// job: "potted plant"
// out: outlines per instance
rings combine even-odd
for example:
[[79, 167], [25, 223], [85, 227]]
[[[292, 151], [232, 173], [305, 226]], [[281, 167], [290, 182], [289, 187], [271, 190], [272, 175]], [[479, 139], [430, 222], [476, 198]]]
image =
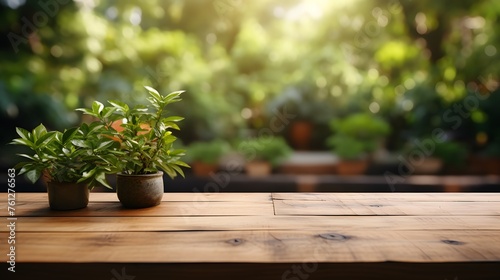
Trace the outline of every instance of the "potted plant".
[[417, 175], [427, 175], [438, 174], [442, 170], [443, 166], [443, 160], [438, 156], [439, 152], [437, 152], [436, 148], [437, 142], [432, 141], [432, 146], [426, 147], [423, 143], [430, 142], [432, 136], [425, 137], [413, 138], [405, 144], [401, 152], [402, 152], [403, 157], [409, 162], [405, 163], [409, 166], [408, 168], [410, 173]]
[[358, 113], [350, 116], [344, 119], [336, 119], [331, 122], [331, 128], [334, 134], [327, 139], [327, 145], [331, 147], [333, 151], [341, 160], [337, 167], [338, 173], [342, 175], [352, 175], [364, 173], [368, 165], [369, 158], [372, 154], [379, 146], [381, 141], [390, 131], [390, 127], [384, 120], [377, 118], [372, 115], [363, 113]]
[[270, 102], [267, 107], [268, 114], [274, 116], [278, 113], [288, 118], [282, 121], [287, 125], [286, 130], [286, 136], [294, 150], [311, 150], [316, 143], [315, 142], [321, 132], [318, 128], [326, 124], [332, 118], [332, 108], [330, 104], [331, 101], [329, 97], [318, 94], [317, 86], [307, 83], [300, 83], [285, 88], [282, 93]]
[[221, 140], [216, 140], [214, 141], [204, 142], [200, 141], [191, 143], [189, 146], [189, 151], [186, 156], [188, 157], [188, 161], [192, 167], [194, 174], [200, 176], [207, 176], [212, 173], [217, 171], [220, 158], [226, 154], [230, 151], [230, 147], [228, 143]]
[[368, 162], [366, 158], [365, 147], [364, 143], [361, 141], [351, 137], [342, 135], [336, 135], [329, 138], [327, 144], [331, 146], [336, 155], [340, 158], [340, 162], [336, 165], [337, 173], [344, 175], [352, 175], [363, 174], [366, 170], [368, 166]]
[[180, 101], [180, 96], [183, 91], [174, 91], [162, 97], [154, 88], [146, 86], [146, 90], [149, 92], [148, 105], [138, 105], [132, 108], [120, 101], [107, 101], [111, 106], [106, 106], [95, 100], [91, 108], [83, 108], [78, 110], [96, 118], [102, 126], [101, 133], [119, 144], [118, 148], [112, 152], [116, 155], [110, 161], [111, 168], [121, 170], [117, 175], [117, 182], [116, 189], [118, 197], [124, 207], [133, 208], [151, 207], [160, 204], [164, 193], [163, 171], [172, 179], [178, 174], [185, 176], [181, 167], [190, 167], [180, 159], [186, 151], [179, 149], [174, 149], [173, 144], [177, 138], [172, 135], [172, 129], [180, 130], [177, 123], [184, 118], [177, 116], [169, 116], [166, 108], [169, 104]]
[[277, 166], [291, 154], [292, 150], [283, 138], [270, 136], [271, 137], [258, 137], [240, 143], [239, 148], [247, 160], [244, 168], [248, 176], [265, 176], [270, 174], [273, 167]]
[[48, 131], [42, 123], [30, 132], [22, 128], [16, 128], [17, 134], [21, 137], [12, 140], [11, 144], [21, 145], [30, 149], [34, 154], [19, 154], [29, 160], [18, 163], [15, 168], [20, 169], [19, 174], [25, 174], [28, 180], [34, 183], [43, 175], [46, 182], [50, 208], [56, 210], [72, 210], [86, 207], [88, 203], [90, 190], [98, 184], [111, 188], [105, 179], [105, 175], [116, 171], [107, 162], [107, 150], [116, 145], [114, 141], [103, 137], [98, 132], [101, 126], [96, 123], [91, 125], [83, 124], [79, 127], [68, 129], [63, 132], [55, 131]]
[[464, 168], [467, 160], [468, 155], [468, 151], [466, 147], [462, 143], [451, 141], [444, 141], [446, 142], [436, 143], [434, 154], [435, 157], [439, 158], [442, 162], [446, 172], [450, 172], [451, 173], [459, 171]]

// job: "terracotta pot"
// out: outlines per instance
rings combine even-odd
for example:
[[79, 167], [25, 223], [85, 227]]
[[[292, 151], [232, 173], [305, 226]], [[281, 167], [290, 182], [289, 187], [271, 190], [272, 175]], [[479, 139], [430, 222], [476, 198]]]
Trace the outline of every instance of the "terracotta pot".
[[366, 160], [354, 160], [352, 161], [340, 161], [337, 166], [337, 170], [338, 174], [343, 175], [359, 175], [364, 174], [368, 166], [368, 161]]
[[117, 174], [117, 178], [116, 187], [117, 195], [122, 205], [127, 208], [143, 208], [155, 206], [160, 204], [163, 197], [164, 189], [163, 176], [163, 172], [159, 172], [154, 174], [132, 175], [124, 174]]
[[311, 145], [313, 126], [312, 122], [304, 121], [296, 121], [291, 124], [290, 131], [290, 139], [292, 147], [297, 150], [311, 150]]
[[211, 164], [198, 161], [196, 161], [191, 164], [191, 166], [193, 171], [195, 175], [200, 176], [208, 176], [211, 174], [216, 172], [218, 168], [218, 165], [216, 164]]
[[246, 174], [250, 176], [255, 177], [267, 176], [271, 174], [272, 167], [270, 163], [265, 161], [249, 161], [245, 166], [245, 168]]
[[47, 182], [47, 188], [49, 203], [50, 208], [54, 210], [72, 210], [79, 209], [87, 207], [89, 200], [89, 195], [90, 191], [88, 187], [84, 184], [76, 183], [71, 183]]

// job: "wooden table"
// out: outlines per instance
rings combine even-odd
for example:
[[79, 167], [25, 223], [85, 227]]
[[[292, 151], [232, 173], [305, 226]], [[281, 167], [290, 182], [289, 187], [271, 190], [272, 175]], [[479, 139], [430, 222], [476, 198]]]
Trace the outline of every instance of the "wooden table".
[[[101, 279], [112, 280], [173, 279], [355, 279], [367, 277], [371, 279], [500, 279], [500, 194], [496, 193], [219, 193], [208, 194], [180, 193], [165, 194], [162, 204], [156, 207], [136, 210], [122, 208], [113, 193], [92, 193], [90, 205], [85, 209], [61, 212], [49, 210], [46, 193], [17, 193], [15, 209], [16, 273], [8, 272], [5, 264], [8, 238], [11, 233], [8, 227], [0, 226], [1, 251], [3, 266], [0, 275], [17, 276], [3, 279]], [[7, 193], [0, 195], [0, 209], [5, 224], [9, 224], [7, 209]]]

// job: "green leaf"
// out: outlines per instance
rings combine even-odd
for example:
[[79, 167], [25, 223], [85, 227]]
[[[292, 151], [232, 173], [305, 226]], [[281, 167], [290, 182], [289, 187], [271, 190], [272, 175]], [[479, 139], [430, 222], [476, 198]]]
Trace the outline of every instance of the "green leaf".
[[155, 99], [159, 101], [161, 100], [161, 96], [157, 90], [153, 88], [148, 86], [144, 86]]
[[138, 105], [134, 107], [134, 111], [137, 112], [147, 112], [148, 110], [148, 108], [142, 105]]
[[110, 141], [101, 142], [96, 149], [97, 150], [99, 150], [111, 147], [113, 145], [117, 142], [113, 140], [108, 140]]
[[76, 111], [78, 111], [82, 112], [87, 115], [92, 115], [90, 116], [98, 117], [97, 113], [96, 115], [92, 110], [85, 108], [77, 108]]
[[167, 104], [176, 102], [181, 101], [180, 96], [184, 91], [175, 91], [170, 93], [165, 97], [164, 102], [167, 103]]
[[159, 163], [160, 166], [163, 171], [171, 178], [175, 178], [177, 174], [176, 171], [169, 166], [163, 163]]
[[120, 101], [114, 100], [110, 100], [112, 101], [108, 101], [113, 107], [123, 112], [125, 112], [129, 111], [129, 106], [126, 104]]
[[172, 95], [173, 96], [177, 96], [177, 97], [181, 95], [181, 94], [185, 92], [185, 90], [180, 90], [172, 92], [171, 93], [166, 96], [168, 97]]
[[134, 147], [138, 147], [139, 145], [140, 144], [136, 141], [132, 139], [126, 139], [124, 143], [128, 146], [132, 148]]
[[103, 109], [104, 109], [104, 105], [100, 102], [98, 101], [94, 101], [92, 105], [92, 111], [95, 115], [100, 116]]
[[146, 173], [152, 174], [158, 172], [158, 171], [157, 169], [153, 167], [148, 167], [150, 168], [146, 168], [144, 169], [144, 173], [148, 174]]
[[51, 141], [56, 135], [56, 133], [54, 132], [49, 132], [45, 134], [44, 134], [39, 138], [38, 138], [36, 142], [36, 146], [39, 147], [45, 145]]
[[22, 162], [15, 166], [15, 169], [20, 169], [18, 175], [21, 175], [27, 172], [36, 168], [36, 165], [32, 163]]
[[21, 145], [27, 146], [28, 147], [32, 149], [36, 148], [35, 147], [34, 142], [33, 144], [30, 140], [21, 138], [15, 138], [17, 139], [13, 139], [11, 143], [10, 141], [10, 144]]
[[83, 172], [81, 181], [91, 178], [96, 172], [96, 168], [93, 169], [88, 172]]
[[76, 146], [78, 147], [85, 148], [91, 148], [90, 145], [83, 140], [71, 140], [71, 143]]
[[177, 149], [170, 151], [170, 155], [173, 156], [181, 156], [185, 155], [186, 151], [185, 149]]
[[153, 159], [152, 158], [152, 155], [151, 154], [147, 152], [143, 152], [142, 155], [143, 158], [149, 160]]
[[34, 128], [33, 133], [33, 141], [36, 143], [37, 140], [42, 136], [48, 132], [43, 124], [41, 124]]
[[30, 132], [25, 129], [17, 127], [16, 126], [16, 131], [17, 133], [22, 139], [27, 140], [29, 141], [30, 137]]
[[89, 128], [89, 132], [88, 130], [87, 135], [92, 134], [104, 127], [104, 125], [97, 123], [92, 123]]
[[36, 183], [40, 177], [42, 172], [40, 170], [36, 169], [33, 169], [26, 172], [26, 177], [32, 184]]
[[95, 180], [101, 184], [105, 187], [109, 189], [113, 189], [109, 184], [106, 179], [105, 174], [106, 173], [101, 172], [99, 173], [95, 176]]
[[25, 154], [16, 154], [21, 157], [27, 158], [33, 161], [38, 161], [38, 158], [34, 157], [36, 156], [32, 156]]
[[115, 112], [117, 108], [113, 107], [105, 107], [103, 110], [103, 112], [102, 117], [104, 118], [108, 118]]
[[172, 164], [175, 164], [179, 166], [190, 168], [192, 167], [190, 166], [184, 162], [180, 161], [176, 161]]
[[164, 126], [165, 124], [165, 129], [171, 128], [173, 129], [180, 130], [180, 127], [176, 124], [172, 122], [163, 122]]
[[[14, 167], [15, 170], [19, 170], [25, 166], [28, 165], [32, 165], [32, 163], [28, 162], [21, 162], [17, 163]], [[18, 173], [18, 175], [22, 175], [20, 174]]]
[[[71, 150], [70, 150], [66, 148], [62, 148], [62, 151], [64, 155], [69, 156], [71, 155]], [[57, 156], [57, 154], [55, 153], [52, 155]]]
[[183, 170], [178, 166], [174, 164], [170, 165], [170, 167], [176, 171], [183, 177], [185, 177]]
[[184, 118], [179, 116], [171, 116], [169, 117], [165, 118], [164, 117], [163, 122], [176, 122], [184, 120]]
[[162, 140], [163, 140], [163, 144], [167, 145], [175, 142], [177, 138], [174, 136], [170, 135], [166, 135]]
[[146, 106], [142, 105], [139, 105], [135, 106], [131, 111], [130, 109], [130, 114], [134, 114], [143, 115], [147, 113], [148, 109]]

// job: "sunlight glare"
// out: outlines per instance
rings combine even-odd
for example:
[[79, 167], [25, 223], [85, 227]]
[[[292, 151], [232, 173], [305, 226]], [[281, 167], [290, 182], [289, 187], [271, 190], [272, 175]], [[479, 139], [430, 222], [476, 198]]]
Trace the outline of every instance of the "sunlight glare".
[[296, 5], [288, 9], [286, 9], [280, 6], [275, 7], [272, 14], [276, 17], [281, 18], [292, 21], [298, 21], [302, 19], [310, 19], [317, 20], [323, 17], [324, 15], [323, 11], [327, 10], [327, 8], [333, 8], [338, 9], [349, 4], [351, 4], [355, 1], [341, 0], [337, 1], [325, 0], [303, 0]]

